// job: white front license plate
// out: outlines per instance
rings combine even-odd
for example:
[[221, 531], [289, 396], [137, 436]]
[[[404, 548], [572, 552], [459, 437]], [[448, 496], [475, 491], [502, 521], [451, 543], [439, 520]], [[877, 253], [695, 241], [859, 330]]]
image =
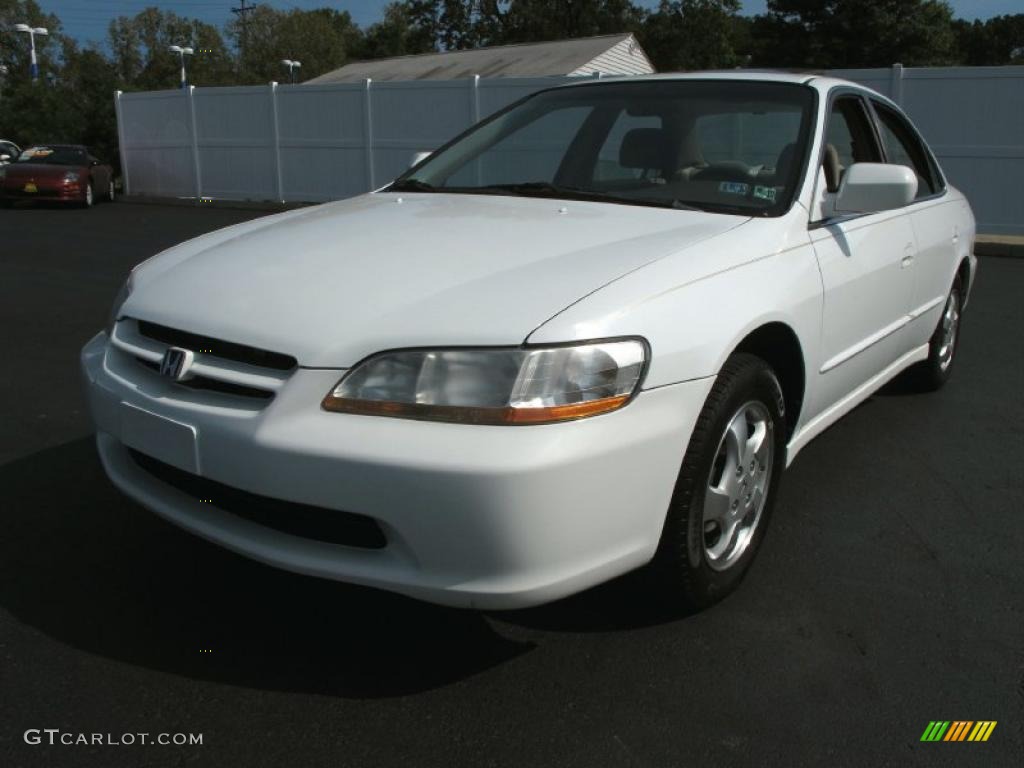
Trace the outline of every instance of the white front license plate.
[[123, 402], [121, 406], [121, 439], [125, 445], [147, 455], [190, 473], [199, 474], [199, 465], [197, 452], [196, 427], [175, 421]]

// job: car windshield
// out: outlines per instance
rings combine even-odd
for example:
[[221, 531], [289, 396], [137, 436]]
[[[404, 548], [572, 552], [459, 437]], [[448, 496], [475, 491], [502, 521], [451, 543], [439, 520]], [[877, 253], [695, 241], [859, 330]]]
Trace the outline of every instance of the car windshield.
[[483, 122], [398, 179], [389, 189], [398, 191], [528, 195], [756, 215], [778, 215], [789, 208], [797, 186], [810, 135], [814, 97], [812, 89], [798, 84], [746, 81], [698, 80], [652, 81], [591, 84], [543, 91]]
[[85, 150], [78, 148], [37, 146], [24, 150], [16, 161], [22, 163], [39, 163], [55, 165], [87, 165], [87, 155]]

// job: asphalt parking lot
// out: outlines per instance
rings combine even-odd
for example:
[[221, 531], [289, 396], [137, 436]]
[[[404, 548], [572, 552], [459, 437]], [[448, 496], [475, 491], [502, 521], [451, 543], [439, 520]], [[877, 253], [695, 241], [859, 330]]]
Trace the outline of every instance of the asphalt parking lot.
[[[965, 321], [957, 372], [942, 393], [915, 396], [892, 384], [808, 447], [787, 474], [765, 546], [740, 592], [703, 614], [682, 617], [645, 598], [644, 579], [635, 575], [540, 609], [507, 614], [483, 614], [439, 608], [387, 594], [271, 570], [187, 535], [121, 497], [106, 481], [93, 450], [78, 377], [77, 350], [104, 323], [110, 302], [130, 267], [170, 244], [261, 213], [119, 204], [88, 210], [0, 209], [0, 396], [0, 766], [564, 766], [939, 765], [1018, 766], [1024, 763], [1024, 475], [1024, 259], [985, 258]], [[203, 746], [28, 746], [22, 734], [32, 728], [91, 733], [202, 733]], [[929, 720], [998, 720], [985, 744], [920, 743]]]

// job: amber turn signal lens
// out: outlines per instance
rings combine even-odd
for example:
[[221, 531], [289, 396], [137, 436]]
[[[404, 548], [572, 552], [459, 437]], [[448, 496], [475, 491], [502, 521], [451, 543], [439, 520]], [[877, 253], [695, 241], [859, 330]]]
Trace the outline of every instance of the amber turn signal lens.
[[389, 401], [357, 400], [329, 396], [321, 403], [324, 409], [332, 412], [393, 417], [481, 425], [529, 425], [547, 424], [578, 419], [613, 411], [625, 405], [630, 396], [624, 395], [577, 403], [545, 407], [529, 408], [525, 407], [481, 408], [435, 405], [411, 404]]

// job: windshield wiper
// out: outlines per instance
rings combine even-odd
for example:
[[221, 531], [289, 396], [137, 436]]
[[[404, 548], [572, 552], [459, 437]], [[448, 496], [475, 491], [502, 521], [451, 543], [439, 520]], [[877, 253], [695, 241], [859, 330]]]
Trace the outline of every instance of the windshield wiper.
[[543, 196], [585, 196], [589, 198], [601, 197], [605, 196], [591, 190], [574, 187], [558, 185], [543, 181], [499, 184], [486, 185], [478, 188], [482, 191], [503, 192], [509, 192], [515, 194]]
[[417, 179], [406, 179], [394, 182], [386, 191], [393, 192], [403, 191], [408, 192], [437, 192], [444, 191], [443, 189]]
[[675, 199], [640, 197], [628, 197], [576, 187], [558, 185], [547, 182], [525, 182], [527, 183], [490, 185], [479, 188], [484, 191], [495, 192], [509, 191], [516, 194], [557, 197], [577, 200], [602, 202], [650, 207], [661, 207], [679, 210], [704, 211], [709, 209], [695, 204]]

